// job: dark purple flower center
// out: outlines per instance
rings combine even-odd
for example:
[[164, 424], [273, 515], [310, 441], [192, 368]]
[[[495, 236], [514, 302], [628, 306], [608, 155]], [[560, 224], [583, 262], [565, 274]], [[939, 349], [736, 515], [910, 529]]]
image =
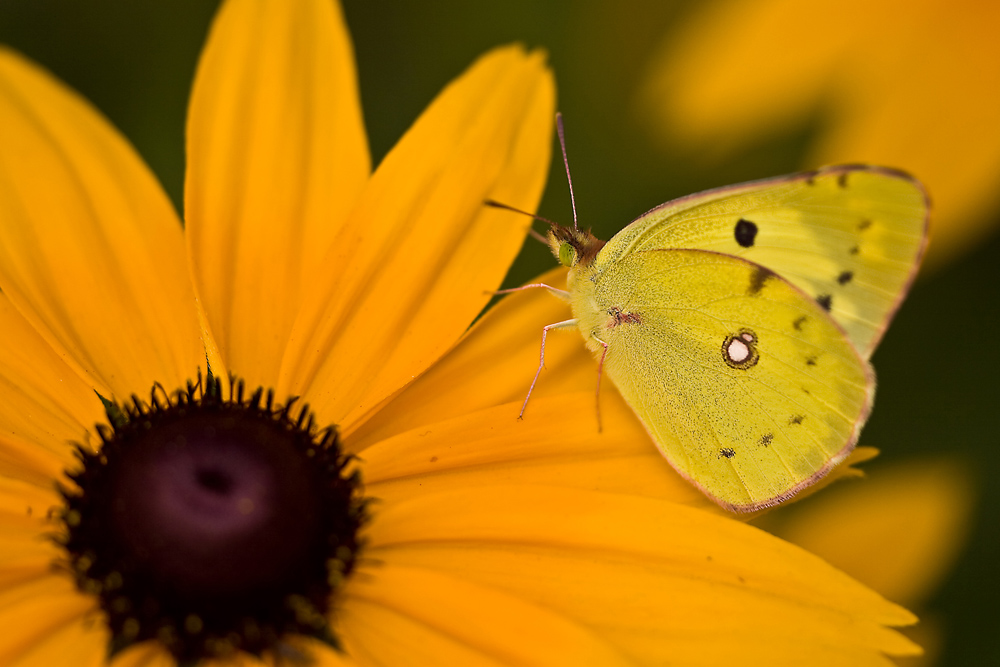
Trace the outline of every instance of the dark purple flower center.
[[340, 454], [334, 429], [316, 430], [306, 407], [293, 420], [288, 407], [276, 408], [260, 390], [244, 401], [239, 384], [234, 397], [224, 400], [219, 382], [210, 380], [204, 392], [193, 386], [166, 401], [155, 394], [149, 406], [136, 400], [124, 410], [109, 409], [114, 428], [98, 427], [103, 444], [98, 452], [79, 447], [83, 469], [69, 474], [79, 489], [64, 489], [66, 535], [63, 541], [80, 590], [98, 595], [112, 633], [112, 653], [143, 639], [158, 639], [183, 663], [227, 655], [242, 650], [259, 656], [290, 634], [308, 635], [336, 644], [325, 617], [337, 582], [351, 571], [358, 546], [356, 535], [364, 514], [356, 477], [343, 474], [347, 460]]

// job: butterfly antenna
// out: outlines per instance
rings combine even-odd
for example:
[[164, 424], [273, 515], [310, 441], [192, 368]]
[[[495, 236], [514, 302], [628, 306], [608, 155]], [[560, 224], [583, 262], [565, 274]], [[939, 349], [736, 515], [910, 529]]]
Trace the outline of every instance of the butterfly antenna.
[[[521, 214], [546, 223], [552, 226], [559, 226], [558, 224], [551, 221], [544, 217], [524, 211], [515, 207], [494, 200], [488, 199], [484, 203], [489, 206], [506, 210]], [[543, 244], [548, 245], [548, 241], [545, 236], [537, 232], [535, 229], [531, 228], [529, 231], [530, 235]]]
[[574, 224], [574, 230], [578, 229], [577, 214], [575, 203], [575, 198], [569, 166], [564, 135], [564, 127], [561, 112], [556, 112], [557, 131], [559, 139], [570, 193]]

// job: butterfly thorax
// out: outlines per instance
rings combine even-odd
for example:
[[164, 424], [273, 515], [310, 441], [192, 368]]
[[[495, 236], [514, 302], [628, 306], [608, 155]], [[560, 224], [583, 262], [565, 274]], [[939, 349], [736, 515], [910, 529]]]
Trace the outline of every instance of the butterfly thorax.
[[594, 278], [597, 270], [595, 259], [606, 242], [597, 238], [588, 231], [554, 225], [548, 234], [549, 245], [559, 262], [569, 268], [567, 279], [567, 289], [570, 295], [570, 303], [574, 318], [590, 349], [596, 351], [602, 345], [599, 341], [603, 323], [606, 318], [605, 309], [596, 299], [596, 286]]

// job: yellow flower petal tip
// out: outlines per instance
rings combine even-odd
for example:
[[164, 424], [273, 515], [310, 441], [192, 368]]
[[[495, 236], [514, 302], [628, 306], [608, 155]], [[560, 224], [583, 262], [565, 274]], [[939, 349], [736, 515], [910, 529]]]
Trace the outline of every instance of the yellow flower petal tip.
[[[815, 664], [836, 664], [848, 654], [868, 652], [872, 664], [878, 664], [880, 651], [892, 655], [915, 655], [920, 649], [901, 635], [882, 626], [914, 623], [916, 617], [833, 569], [820, 559], [737, 521], [660, 500], [539, 485], [516, 484], [491, 486], [492, 494], [477, 493], [472, 487], [408, 498], [384, 509], [381, 522], [368, 532], [372, 553], [382, 561], [459, 574], [464, 579], [497, 588], [559, 612], [611, 639], [613, 645], [639, 664], [654, 664], [668, 659], [718, 664], [796, 663], [797, 641], [783, 642], [780, 637], [829, 637], [829, 648]], [[739, 614], [741, 631], [727, 640], [697, 630], [714, 627], [720, 614]], [[532, 576], [524, 577], [523, 558], [533, 561]], [[742, 548], [731, 552], [731, 540], [740, 541]], [[445, 541], [467, 546], [454, 550]], [[852, 622], [840, 615], [849, 608]], [[742, 641], [754, 635], [760, 641]]]
[[[484, 200], [502, 198], [521, 208], [533, 209], [541, 196], [550, 156], [555, 94], [553, 80], [540, 52], [527, 53], [520, 46], [498, 48], [479, 59], [442, 91], [377, 168], [345, 225], [342, 242], [332, 247], [322, 265], [334, 268], [316, 277], [294, 329], [281, 374], [293, 392], [310, 392], [318, 412], [336, 419], [348, 433], [373, 409], [419, 375], [450, 348], [488, 301], [520, 249], [527, 230], [484, 205]], [[405, 282], [390, 277], [400, 274], [410, 276]]]
[[920, 606], [939, 585], [955, 563], [965, 544], [975, 499], [974, 484], [968, 470], [955, 460], [931, 459], [877, 468], [862, 484], [844, 485], [813, 501], [789, 517], [777, 531], [781, 536], [816, 553], [886, 596], [908, 606]]

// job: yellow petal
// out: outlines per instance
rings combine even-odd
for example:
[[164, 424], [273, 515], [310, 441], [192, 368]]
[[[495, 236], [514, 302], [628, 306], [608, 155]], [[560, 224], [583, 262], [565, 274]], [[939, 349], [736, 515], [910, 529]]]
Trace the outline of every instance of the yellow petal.
[[[285, 667], [307, 664], [310, 667], [354, 667], [359, 664], [347, 656], [334, 650], [327, 644], [303, 636], [291, 635], [283, 639], [276, 652], [265, 652], [260, 658], [243, 652], [221, 659], [203, 660], [198, 663], [198, 667]], [[176, 667], [177, 663], [173, 657], [158, 641], [150, 640], [132, 646], [116, 655], [110, 667]]]
[[132, 392], [147, 394], [156, 380], [173, 389], [192, 377], [204, 360], [179, 222], [160, 186], [130, 145], [89, 104], [40, 69], [8, 50], [0, 50], [0, 220], [0, 287], [14, 305], [59, 355], [105, 396], [127, 399]]
[[[96, 423], [105, 419], [103, 406], [92, 388], [66, 364], [14, 308], [5, 294], [0, 294], [0, 329], [4, 335], [4, 343], [0, 348], [0, 390], [5, 398], [0, 404], [0, 433], [9, 446], [0, 445], [0, 460], [9, 459], [18, 451], [35, 460], [51, 457], [51, 465], [44, 466], [43, 470], [61, 469], [74, 462], [70, 442], [83, 441], [88, 430]], [[20, 477], [15, 470], [0, 464], [0, 471]], [[44, 480], [50, 486], [53, 475]]]
[[56, 530], [56, 525], [50, 516], [50, 509], [61, 505], [61, 500], [52, 489], [42, 489], [26, 482], [0, 477], [0, 589], [10, 588], [15, 584], [51, 576], [52, 562], [61, 556], [61, 551], [51, 536]]
[[362, 461], [366, 495], [389, 503], [422, 494], [496, 483], [552, 484], [580, 489], [620, 492], [660, 499], [724, 512], [671, 468], [617, 392], [608, 391], [602, 404], [603, 431], [597, 430], [592, 393], [575, 393], [539, 398], [533, 403], [531, 419], [517, 420], [520, 402], [489, 408], [444, 421], [423, 425], [368, 447], [358, 454]]
[[973, 500], [969, 475], [960, 467], [947, 461], [930, 460], [874, 469], [864, 482], [842, 485], [798, 508], [774, 528], [780, 536], [813, 552], [891, 599], [909, 605], [917, 605], [925, 601], [950, 571], [966, 540]]
[[522, 243], [528, 224], [511, 213], [483, 206], [489, 197], [531, 210], [540, 197], [548, 167], [554, 103], [554, 85], [540, 53], [527, 54], [519, 47], [507, 47], [487, 54], [443, 91], [379, 166], [334, 247], [323, 263], [327, 271], [316, 284], [297, 324], [279, 386], [307, 396], [322, 421], [335, 421], [345, 428], [427, 368], [459, 338], [499, 284]]
[[812, 555], [743, 523], [672, 503], [617, 494], [520, 484], [473, 488], [426, 495], [381, 506], [369, 529], [366, 573], [372, 581], [381, 575], [379, 563], [433, 570], [503, 592], [562, 615], [603, 637], [638, 664], [759, 665], [892, 665], [883, 655], [918, 654], [919, 648], [885, 625], [912, 624], [914, 617]]
[[942, 659], [946, 642], [945, 628], [949, 626], [940, 612], [927, 612], [921, 614], [920, 623], [915, 626], [905, 628], [903, 633], [923, 649], [923, 654], [919, 656], [900, 657], [895, 659], [896, 667], [932, 667], [943, 663]]
[[25, 653], [7, 664], [11, 667], [53, 667], [65, 665], [67, 667], [106, 667], [106, 639], [103, 633], [95, 631], [96, 619], [90, 618], [78, 618], [60, 628], [56, 629]]
[[[300, 636], [290, 636], [285, 639], [276, 656], [273, 652], [264, 656], [263, 662], [274, 667], [287, 667], [291, 664], [299, 664], [299, 660], [311, 667], [357, 667], [366, 663], [356, 660], [357, 656], [347, 654], [342, 651], [335, 650], [330, 645], [311, 638]], [[250, 656], [242, 663], [249, 667], [260, 667], [260, 663]], [[205, 667], [234, 667], [233, 665], [224, 663], [210, 663]]]
[[253, 385], [273, 386], [304, 286], [313, 282], [321, 259], [343, 227], [344, 219], [369, 176], [370, 161], [361, 114], [351, 42], [338, 5], [328, 0], [230, 0], [224, 4], [213, 25], [194, 83], [187, 133], [186, 223], [195, 281], [213, 333], [227, 367]]
[[628, 665], [629, 661], [591, 629], [549, 609], [493, 588], [457, 579], [434, 569], [401, 566], [393, 562], [385, 562], [353, 577], [344, 591], [338, 618], [338, 628], [345, 640], [345, 651], [363, 656], [362, 662], [379, 665], [535, 665], [539, 666]]
[[16, 667], [46, 667], [69, 665], [85, 667], [103, 665], [107, 653], [108, 633], [96, 612], [94, 600], [77, 592], [70, 578], [62, 574], [56, 574], [8, 589], [0, 591], [0, 623], [5, 630], [0, 635], [0, 664]]
[[57, 454], [41, 448], [33, 441], [17, 437], [0, 434], [0, 475], [28, 482], [40, 487], [48, 487], [61, 476], [66, 468], [73, 463], [68, 446], [64, 454]]
[[[425, 373], [380, 409], [376, 416], [355, 429], [343, 429], [345, 444], [350, 451], [358, 452], [378, 441], [420, 426], [430, 424], [498, 405], [524, 400], [539, 362], [542, 326], [571, 318], [570, 306], [543, 289], [525, 289], [503, 298], [474, 325], [457, 346]], [[572, 330], [555, 330], [547, 339], [544, 367], [524, 417], [526, 422], [546, 419], [545, 415], [537, 411], [534, 401], [542, 396], [572, 392], [595, 392], [597, 384], [597, 364], [578, 333]], [[564, 290], [566, 270], [559, 268], [542, 275], [537, 281]], [[580, 405], [581, 423], [596, 428], [595, 400], [591, 398]], [[611, 384], [605, 381], [603, 390], [608, 392]]]
[[146, 641], [132, 646], [116, 655], [112, 665], [116, 667], [176, 667], [176, 662], [158, 641]]

